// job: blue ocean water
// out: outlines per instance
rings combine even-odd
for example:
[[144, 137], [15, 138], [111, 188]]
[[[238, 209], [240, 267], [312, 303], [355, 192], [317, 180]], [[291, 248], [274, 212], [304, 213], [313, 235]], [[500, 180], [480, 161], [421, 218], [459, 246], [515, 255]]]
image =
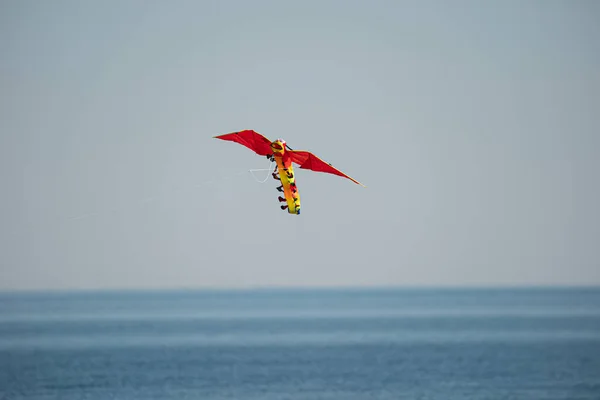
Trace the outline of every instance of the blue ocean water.
[[0, 293], [0, 399], [55, 399], [74, 400], [141, 399], [266, 400], [441, 399], [600, 399], [600, 288], [515, 289], [323, 289], [151, 292]]

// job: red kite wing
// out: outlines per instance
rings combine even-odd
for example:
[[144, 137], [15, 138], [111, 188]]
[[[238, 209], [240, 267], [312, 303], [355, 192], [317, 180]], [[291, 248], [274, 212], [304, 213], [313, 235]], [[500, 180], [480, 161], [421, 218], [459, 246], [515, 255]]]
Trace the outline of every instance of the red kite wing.
[[244, 145], [258, 154], [264, 156], [272, 154], [273, 152], [270, 146], [271, 142], [269, 139], [258, 133], [253, 130], [245, 130], [216, 136], [214, 138], [235, 142]]
[[366, 186], [359, 182], [325, 162], [313, 154], [307, 151], [288, 151], [291, 157], [292, 161], [299, 165], [303, 169], [309, 169], [317, 172], [321, 172], [328, 173], [340, 176], [347, 178], [360, 185], [364, 187]]

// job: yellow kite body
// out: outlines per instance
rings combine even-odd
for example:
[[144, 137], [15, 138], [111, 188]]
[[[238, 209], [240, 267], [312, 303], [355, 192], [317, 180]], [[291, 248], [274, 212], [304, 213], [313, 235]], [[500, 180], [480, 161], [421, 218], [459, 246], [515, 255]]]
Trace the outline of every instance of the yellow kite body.
[[283, 187], [283, 191], [288, 207], [288, 212], [291, 214], [300, 214], [300, 207], [301, 205], [299, 192], [295, 183], [295, 179], [293, 167], [291, 164], [287, 169], [283, 164], [281, 157], [275, 156], [279, 177]]

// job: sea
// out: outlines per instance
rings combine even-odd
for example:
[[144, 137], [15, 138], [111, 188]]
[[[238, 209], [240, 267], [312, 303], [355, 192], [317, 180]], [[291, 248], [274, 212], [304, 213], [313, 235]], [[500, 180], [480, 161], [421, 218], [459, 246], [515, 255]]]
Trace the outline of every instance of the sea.
[[358, 289], [320, 288], [267, 288], [228, 290], [23, 292], [0, 293], [0, 399], [13, 400], [110, 400], [192, 399], [209, 400], [294, 400], [499, 399], [600, 399], [600, 288], [380, 288]]

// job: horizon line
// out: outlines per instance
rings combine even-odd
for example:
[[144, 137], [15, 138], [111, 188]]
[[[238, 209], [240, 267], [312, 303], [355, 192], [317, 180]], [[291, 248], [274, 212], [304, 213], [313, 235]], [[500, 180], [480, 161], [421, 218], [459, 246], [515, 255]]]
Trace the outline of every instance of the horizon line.
[[177, 286], [157, 287], [153, 286], [143, 287], [100, 287], [96, 288], [86, 287], [40, 288], [26, 288], [0, 289], [0, 294], [25, 294], [62, 293], [82, 293], [155, 292], [246, 292], [273, 291], [392, 291], [415, 290], [519, 290], [552, 289], [600, 289], [600, 283], [596, 284], [545, 284], [541, 283], [533, 284], [521, 284], [513, 283], [511, 284], [417, 284], [395, 285], [256, 285], [234, 286]]

